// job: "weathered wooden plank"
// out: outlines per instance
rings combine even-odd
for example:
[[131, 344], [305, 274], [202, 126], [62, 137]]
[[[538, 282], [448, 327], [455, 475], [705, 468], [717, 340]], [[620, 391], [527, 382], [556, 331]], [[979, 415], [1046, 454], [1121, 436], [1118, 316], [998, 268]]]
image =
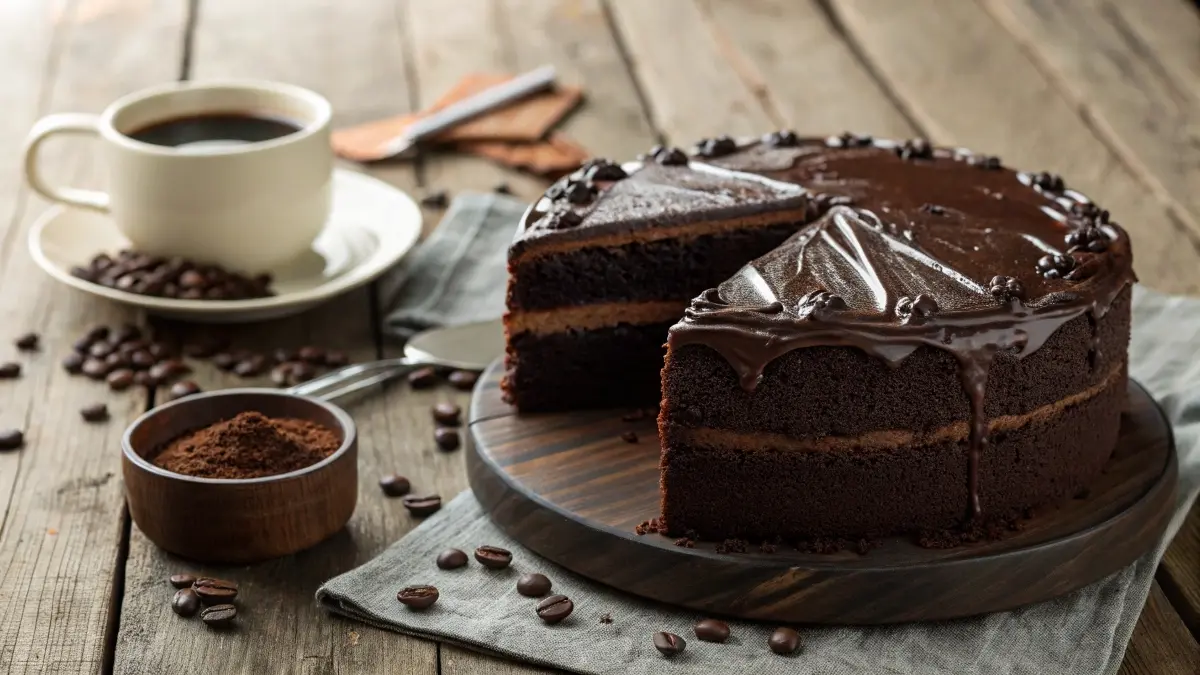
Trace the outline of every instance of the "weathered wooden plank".
[[1158, 585], [1154, 584], [1126, 652], [1119, 675], [1193, 675], [1200, 671], [1200, 647], [1176, 613]]
[[1170, 546], [1159, 569], [1158, 579], [1165, 593], [1194, 636], [1200, 641], [1200, 501], [1194, 507]]
[[880, 0], [831, 0], [830, 6], [858, 48], [914, 120], [937, 142], [963, 145], [1000, 155], [1010, 165], [1031, 170], [1049, 170], [1062, 174], [1069, 184], [1091, 195], [1131, 232], [1138, 258], [1154, 263], [1137, 267], [1143, 281], [1162, 290], [1184, 292], [1200, 290], [1200, 240], [1180, 219], [1180, 213], [1164, 210], [1158, 199], [1093, 131], [1084, 124], [1072, 104], [1048, 81], [1021, 47], [978, 3], [925, 0], [897, 3]]
[[546, 669], [482, 655], [453, 645], [441, 645], [441, 668], [440, 675], [531, 675], [541, 673], [557, 673], [562, 671]]
[[[368, 671], [429, 674], [436, 672], [436, 645], [330, 617], [314, 605], [313, 596], [321, 582], [367, 561], [411, 525], [399, 503], [383, 500], [375, 483], [380, 470], [391, 465], [392, 439], [375, 434], [365, 426], [360, 429], [360, 491], [357, 512], [345, 531], [326, 542], [301, 554], [258, 565], [229, 569], [204, 569], [237, 579], [242, 585], [240, 627], [235, 634], [218, 634], [174, 615], [168, 607], [172, 591], [165, 578], [175, 571], [201, 569], [160, 552], [134, 527], [130, 543], [125, 600], [115, 662], [115, 673], [195, 672], [202, 665], [227, 673]], [[396, 10], [389, 2], [333, 3], [317, 0], [268, 5], [224, 0], [201, 1], [191, 57], [193, 78], [250, 77], [294, 82], [322, 93], [333, 103], [336, 125], [352, 124], [410, 110], [403, 38]], [[370, 295], [365, 288], [295, 318], [225, 329], [235, 347], [266, 351], [278, 346], [294, 348], [308, 343], [343, 350], [359, 361], [377, 358], [378, 348], [370, 308]], [[195, 377], [206, 390], [266, 383], [266, 377], [246, 380], [218, 372], [211, 364], [199, 363]], [[403, 163], [371, 167], [369, 173], [411, 191], [416, 184], [415, 167]], [[191, 328], [171, 326], [186, 334]]]
[[[120, 435], [125, 423], [145, 408], [145, 397], [137, 391], [114, 397], [103, 386], [68, 376], [57, 364], [75, 339], [94, 323], [137, 320], [133, 312], [65, 289], [41, 273], [25, 251], [31, 222], [47, 207], [23, 188], [18, 160], [0, 165], [0, 304], [0, 360], [13, 357], [12, 338], [30, 329], [41, 333], [43, 348], [35, 355], [21, 355], [24, 377], [0, 386], [0, 427], [18, 426], [26, 431], [25, 448], [0, 456], [0, 495], [6, 507], [0, 540], [0, 603], [7, 618], [0, 627], [0, 672], [98, 672], [107, 659], [117, 606], [112, 591], [119, 585], [123, 503], [119, 479]], [[6, 113], [0, 121], [0, 152], [12, 160], [20, 156], [24, 134], [38, 116], [57, 111], [98, 111], [122, 93], [177, 76], [185, 3], [44, 2], [23, 0], [0, 4], [0, 72]], [[72, 139], [46, 147], [44, 169], [55, 180], [95, 186], [101, 175], [95, 144]], [[86, 425], [77, 414], [80, 406], [109, 398], [112, 421], [101, 425]], [[105, 63], [103, 77], [97, 75], [96, 63]]]
[[[1195, 121], [1200, 118], [1200, 73], [1190, 69], [1200, 62], [1200, 18], [1195, 9], [1175, 0], [1143, 0], [1133, 3], [1114, 3], [1101, 0], [1054, 2], [1043, 0], [984, 0], [989, 11], [1017, 38], [1050, 79], [1119, 155], [1161, 199], [1187, 212], [1186, 222], [1200, 234], [1200, 195], [1195, 188], [1200, 184], [1200, 144], [1196, 138]], [[1174, 38], [1166, 49], [1159, 43], [1160, 33]]]
[[700, 0], [700, 8], [711, 16], [710, 25], [730, 62], [759, 95], [769, 100], [788, 126], [803, 134], [832, 134], [847, 130], [895, 138], [906, 138], [914, 135], [915, 129], [873, 79], [814, 1], [760, 0], [753, 2], [732, 2], [725, 0]]

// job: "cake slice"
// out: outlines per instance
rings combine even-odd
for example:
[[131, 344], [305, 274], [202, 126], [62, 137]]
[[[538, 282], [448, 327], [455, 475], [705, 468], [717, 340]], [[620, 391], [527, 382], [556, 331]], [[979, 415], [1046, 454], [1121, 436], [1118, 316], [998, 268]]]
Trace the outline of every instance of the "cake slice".
[[1125, 394], [1130, 316], [1131, 256], [1128, 237], [1105, 213], [1053, 175], [1016, 174], [992, 158], [915, 142], [902, 144], [845, 136], [781, 149], [753, 144], [712, 162], [717, 166], [805, 186], [814, 200], [834, 205], [780, 246], [694, 300], [683, 319], [670, 329], [660, 412], [662, 517], [670, 534], [716, 540], [854, 538], [895, 533], [951, 530], [989, 518], [1005, 518], [1077, 495], [1097, 476], [1115, 446]]
[[[778, 246], [804, 222], [809, 203], [803, 188], [760, 176], [692, 161], [679, 149], [656, 148], [645, 159], [622, 166], [598, 159], [551, 187], [526, 215], [509, 253], [506, 326], [506, 373], [502, 384], [507, 400], [524, 412], [611, 406], [655, 405], [660, 397], [659, 378], [668, 328], [679, 319], [692, 296], [732, 275], [743, 263]], [[713, 154], [736, 147], [726, 139], [710, 144]]]

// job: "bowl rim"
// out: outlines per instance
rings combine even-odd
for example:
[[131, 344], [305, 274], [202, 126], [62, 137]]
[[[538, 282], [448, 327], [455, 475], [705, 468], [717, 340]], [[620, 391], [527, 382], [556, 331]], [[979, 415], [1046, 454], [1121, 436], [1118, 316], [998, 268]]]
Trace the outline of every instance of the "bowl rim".
[[[268, 388], [243, 387], [198, 393], [155, 407], [143, 413], [128, 426], [121, 437], [122, 453], [125, 459], [142, 470], [165, 478], [203, 484], [223, 486], [250, 485], [278, 482], [295, 478], [318, 471], [332, 464], [347, 453], [357, 443], [357, 429], [352, 417], [343, 408], [327, 401]], [[168, 471], [151, 463], [134, 451], [131, 438], [135, 430], [155, 416], [175, 407], [185, 406], [202, 399], [229, 396], [251, 396], [271, 396], [300, 400], [324, 409], [336, 419], [344, 434], [343, 441], [337, 450], [322, 460], [306, 467], [285, 473], [251, 478], [214, 478], [195, 476]]]

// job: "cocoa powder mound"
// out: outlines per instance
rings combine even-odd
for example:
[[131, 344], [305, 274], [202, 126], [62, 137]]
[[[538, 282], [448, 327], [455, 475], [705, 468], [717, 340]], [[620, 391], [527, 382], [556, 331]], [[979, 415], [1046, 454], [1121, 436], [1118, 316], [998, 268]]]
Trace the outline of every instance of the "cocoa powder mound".
[[152, 457], [152, 464], [172, 472], [199, 477], [234, 479], [278, 475], [307, 467], [319, 462], [334, 453], [342, 444], [336, 432], [328, 427], [311, 421], [291, 418], [269, 418], [258, 412], [250, 411], [182, 435], [168, 442]]

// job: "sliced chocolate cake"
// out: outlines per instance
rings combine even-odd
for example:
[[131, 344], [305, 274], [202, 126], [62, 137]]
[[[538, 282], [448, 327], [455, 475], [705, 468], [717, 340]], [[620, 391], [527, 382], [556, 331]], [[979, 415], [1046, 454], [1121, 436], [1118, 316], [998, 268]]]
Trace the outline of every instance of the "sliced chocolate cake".
[[1115, 446], [1125, 394], [1130, 317], [1131, 253], [1128, 237], [1099, 207], [1052, 175], [1018, 173], [1003, 167], [998, 159], [911, 142], [901, 144], [846, 135], [832, 139], [750, 144], [706, 161], [721, 169], [802, 186], [820, 214], [787, 241], [697, 298], [669, 334], [660, 412], [662, 516], [670, 533], [712, 539], [851, 537], [960, 528], [968, 521], [1011, 516], [1077, 495], [1097, 476]]
[[[528, 211], [509, 253], [509, 280], [505, 324], [507, 337], [506, 376], [502, 384], [508, 400], [524, 412], [656, 403], [660, 397], [659, 378], [668, 328], [678, 320], [695, 294], [728, 278], [749, 260], [775, 248], [806, 222], [807, 194], [800, 186], [692, 161], [679, 149], [657, 148], [641, 161], [620, 165], [597, 159], [555, 185]], [[710, 142], [711, 155], [736, 148], [730, 138]]]

